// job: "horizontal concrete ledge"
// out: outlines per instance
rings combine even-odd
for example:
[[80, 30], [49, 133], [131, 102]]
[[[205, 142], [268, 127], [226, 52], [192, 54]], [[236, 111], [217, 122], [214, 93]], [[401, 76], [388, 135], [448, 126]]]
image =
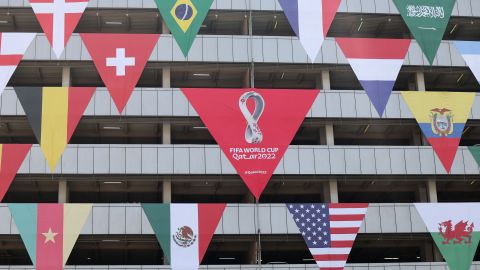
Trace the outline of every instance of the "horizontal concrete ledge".
[[[179, 88], [136, 88], [133, 92], [121, 116], [134, 117], [198, 117], [197, 113]], [[329, 91], [321, 91], [314, 102], [306, 117], [311, 118], [356, 118], [381, 119], [369, 99], [365, 91], [361, 90], [333, 90]], [[85, 116], [108, 117], [120, 116], [107, 89], [98, 87], [84, 113]], [[404, 101], [399, 92], [393, 92], [387, 104], [383, 119], [414, 119], [408, 106]], [[0, 116], [24, 116], [25, 113], [21, 105], [13, 88], [7, 87], [0, 97]], [[474, 120], [480, 119], [480, 94], [477, 92], [471, 111], [469, 119]]]
[[[347, 270], [407, 270], [417, 269], [428, 270], [447, 270], [449, 269], [446, 263], [439, 262], [437, 263], [393, 263], [363, 264], [347, 264], [345, 268]], [[261, 265], [261, 267], [257, 265], [204, 265], [200, 266], [199, 270], [205, 270], [209, 269], [214, 270], [319, 270], [318, 266], [313, 264], [297, 265], [280, 264], [276, 265]], [[66, 266], [64, 270], [166, 270], [171, 269], [168, 265], [162, 266], [107, 266], [101, 265], [103, 266]], [[31, 266], [0, 266], [0, 270], [34, 270], [35, 268]], [[480, 262], [473, 262], [471, 270], [480, 270]]]
[[[96, 175], [123, 175], [127, 174], [136, 175], [236, 175], [236, 171], [217, 145], [107, 145], [96, 144], [92, 145], [68, 145], [53, 174]], [[447, 174], [441, 163], [431, 147], [419, 146], [331, 146], [320, 145], [316, 146], [290, 146], [273, 174], [286, 175], [443, 175]], [[34, 145], [17, 173], [30, 175], [51, 174], [40, 147]], [[469, 151], [467, 147], [459, 147], [451, 171], [451, 175], [476, 175], [480, 173], [478, 165]]]
[[[253, 37], [237, 35], [197, 35], [187, 58], [183, 54], [171, 35], [163, 34], [160, 38], [149, 59], [152, 62], [186, 62], [251, 63], [306, 64], [311, 62], [300, 43], [296, 37], [254, 36]], [[452, 41], [442, 41], [432, 66], [465, 67], [465, 62], [455, 47]], [[49, 60], [58, 61], [52, 51], [50, 44], [43, 33], [39, 33], [27, 51], [23, 59], [35, 61]], [[348, 64], [343, 53], [333, 38], [328, 38], [324, 42], [321, 50], [314, 64]], [[92, 59], [78, 34], [73, 34], [66, 47], [59, 61], [88, 61]], [[408, 66], [431, 66], [423, 54], [417, 42], [414, 39], [404, 62]], [[292, 52], [290, 53], [278, 53], [280, 52]]]
[[[257, 206], [253, 204], [228, 204], [216, 230], [215, 235], [255, 235], [258, 231], [258, 226], [262, 234], [299, 234], [299, 231], [291, 217], [285, 204], [261, 204]], [[148, 220], [139, 204], [94, 204], [91, 212], [82, 231], [83, 235], [153, 235], [154, 233]], [[426, 228], [413, 204], [407, 203], [390, 204], [370, 204], [363, 224], [359, 233], [427, 233]], [[19, 234], [6, 204], [0, 204], [0, 235]], [[260, 217], [257, 225], [255, 217]]]
[[[362, 13], [374, 13], [395, 14], [399, 13], [392, 1], [393, 0], [377, 0], [373, 1], [349, 0], [347, 1], [343, 0], [339, 8], [339, 12]], [[213, 10], [250, 10], [273, 11], [282, 11], [281, 7], [276, 0], [214, 0], [212, 7]], [[127, 8], [131, 9], [138, 8], [156, 8], [154, 0], [90, 0], [88, 7], [91, 8]], [[480, 3], [475, 0], [458, 0], [452, 12], [453, 16], [480, 16]], [[29, 7], [28, 0], [0, 0], [0, 6], [7, 7]]]

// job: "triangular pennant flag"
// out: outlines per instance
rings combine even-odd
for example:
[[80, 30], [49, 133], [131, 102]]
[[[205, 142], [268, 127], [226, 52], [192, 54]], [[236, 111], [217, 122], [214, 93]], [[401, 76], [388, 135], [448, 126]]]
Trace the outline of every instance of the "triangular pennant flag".
[[368, 204], [362, 203], [323, 204], [317, 203], [312, 204], [308, 203], [304, 204], [300, 203], [286, 205], [292, 217], [304, 239], [310, 252], [320, 269], [328, 269], [343, 270], [355, 240], [368, 208]]
[[35, 37], [37, 33], [0, 33], [0, 95], [1, 95], [17, 67], [24, 55], [26, 51]]
[[1, 202], [11, 184], [24, 160], [31, 148], [32, 144], [0, 144], [0, 200]]
[[366, 92], [378, 113], [380, 117], [382, 116], [403, 63], [411, 42], [409, 39], [388, 39], [366, 38], [336, 38], [337, 42], [345, 55], [362, 86]]
[[163, 19], [176, 41], [185, 57], [187, 57], [189, 51], [201, 26], [205, 19], [214, 0], [155, 0], [158, 8]]
[[60, 58], [64, 50], [67, 43], [76, 27], [88, 4], [89, 0], [29, 0], [33, 10], [46, 36], [50, 43], [57, 58]]
[[14, 87], [15, 91], [28, 119], [52, 172], [54, 171], [55, 167], [79, 122], [95, 90], [93, 87]]
[[393, 0], [403, 19], [412, 33], [428, 60], [431, 65], [432, 65], [444, 34], [454, 7], [456, 0]]
[[77, 239], [90, 213], [92, 206], [91, 204], [8, 204], [8, 207], [33, 264], [37, 270], [62, 270], [65, 265]]
[[469, 67], [479, 83], [480, 81], [480, 42], [476, 41], [454, 41], [455, 46], [462, 56], [466, 63]]
[[417, 121], [424, 135], [427, 139], [448, 173], [450, 172], [460, 141], [467, 120], [475, 97], [475, 93], [441, 92], [402, 91], [401, 93], [404, 99]]
[[226, 204], [142, 204], [142, 207], [170, 264], [173, 270], [197, 270], [206, 252], [214, 233], [223, 214]]
[[415, 203], [415, 207], [420, 215], [444, 259], [451, 270], [470, 270], [471, 265], [479, 243], [480, 237], [480, 232], [478, 228], [480, 223], [480, 203]]
[[480, 166], [480, 146], [476, 145], [474, 146], [469, 146], [468, 148], [470, 152], [474, 158], [478, 166]]
[[93, 60], [95, 65], [113, 100], [119, 112], [122, 112], [132, 93], [157, 42], [160, 35], [156, 34], [80, 34], [83, 41]]
[[341, 2], [341, 0], [278, 0], [292, 28], [298, 37], [300, 42], [307, 53], [311, 61], [314, 62], [321, 48], [325, 38], [326, 37]]
[[319, 92], [318, 90], [268, 89], [191, 89], [184, 88], [182, 90], [226, 156], [255, 197], [258, 199], [263, 191], [301, 124]]

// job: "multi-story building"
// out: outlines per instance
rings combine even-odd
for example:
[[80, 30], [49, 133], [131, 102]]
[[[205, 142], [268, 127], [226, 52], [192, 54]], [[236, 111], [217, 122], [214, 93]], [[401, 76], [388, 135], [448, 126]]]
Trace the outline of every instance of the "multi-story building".
[[[414, 118], [398, 92], [393, 92], [383, 118], [379, 118], [333, 37], [366, 37], [411, 38], [410, 33], [391, 0], [343, 0], [319, 55], [314, 63], [310, 63], [276, 0], [215, 0], [187, 58], [183, 56], [164, 23], [153, 0], [92, 0], [74, 33], [161, 33], [161, 37], [123, 114], [118, 114], [78, 34], [72, 36], [61, 59], [55, 59], [44, 33], [36, 37], [0, 99], [0, 138], [2, 143], [37, 143], [12, 86], [94, 86], [98, 87], [55, 172], [51, 173], [38, 146], [34, 146], [22, 166], [3, 202], [94, 202], [93, 209], [68, 261], [68, 265], [93, 269], [144, 269], [164, 269], [163, 253], [140, 206], [139, 202], [227, 202], [228, 206], [202, 263], [213, 269], [258, 269], [258, 264], [267, 269], [316, 269], [310, 253], [283, 203], [298, 202], [367, 202], [371, 204], [348, 261], [348, 267], [445, 269], [445, 264], [412, 203], [417, 202], [480, 202], [480, 182], [478, 165], [465, 147], [480, 142], [480, 97], [476, 99], [451, 171], [448, 175], [423, 136]], [[180, 90], [181, 87], [238, 88], [283, 88], [322, 89], [256, 207], [252, 196]], [[451, 40], [480, 40], [480, 0], [458, 0], [434, 63], [431, 67], [414, 40], [395, 85], [394, 90], [479, 92], [479, 84], [453, 45]], [[18, 265], [32, 265], [6, 204], [0, 206], [0, 269], [25, 269]], [[27, 0], [2, 0], [0, 4], [0, 32], [42, 32]], [[478, 251], [474, 261], [480, 259]]]

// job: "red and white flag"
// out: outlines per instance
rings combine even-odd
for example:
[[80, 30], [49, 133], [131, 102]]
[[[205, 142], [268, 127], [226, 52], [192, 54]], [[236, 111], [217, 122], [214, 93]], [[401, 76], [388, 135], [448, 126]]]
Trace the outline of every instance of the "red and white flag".
[[0, 33], [0, 96], [3, 91], [24, 55], [27, 49], [36, 35], [35, 33]]
[[364, 203], [344, 203], [322, 204], [316, 203], [310, 204], [295, 203], [286, 205], [318, 266], [322, 270], [343, 270], [355, 240], [368, 208], [368, 204]]
[[126, 104], [130, 97], [159, 38], [160, 34], [81, 34], [82, 39], [93, 60], [98, 71], [120, 113], [123, 111]]
[[69, 39], [80, 19], [88, 4], [89, 0], [29, 0], [33, 10], [40, 24], [50, 43], [57, 58], [60, 58]]

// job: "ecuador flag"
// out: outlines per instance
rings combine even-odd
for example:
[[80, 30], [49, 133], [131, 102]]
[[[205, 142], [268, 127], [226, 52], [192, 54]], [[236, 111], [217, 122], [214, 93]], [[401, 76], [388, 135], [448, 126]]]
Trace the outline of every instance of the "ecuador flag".
[[65, 265], [77, 239], [92, 208], [92, 204], [8, 204], [9, 209], [30, 257], [37, 270], [62, 270]]
[[2, 200], [19, 169], [26, 156], [30, 150], [32, 144], [0, 144], [0, 201]]
[[69, 141], [81, 118], [95, 90], [93, 87], [14, 87], [15, 91], [28, 119], [52, 172], [54, 171], [56, 165]]
[[450, 170], [460, 142], [464, 127], [471, 109], [475, 95], [475, 93], [445, 92], [429, 92], [407, 91], [402, 91], [401, 93], [417, 121], [422, 131], [448, 173]]

